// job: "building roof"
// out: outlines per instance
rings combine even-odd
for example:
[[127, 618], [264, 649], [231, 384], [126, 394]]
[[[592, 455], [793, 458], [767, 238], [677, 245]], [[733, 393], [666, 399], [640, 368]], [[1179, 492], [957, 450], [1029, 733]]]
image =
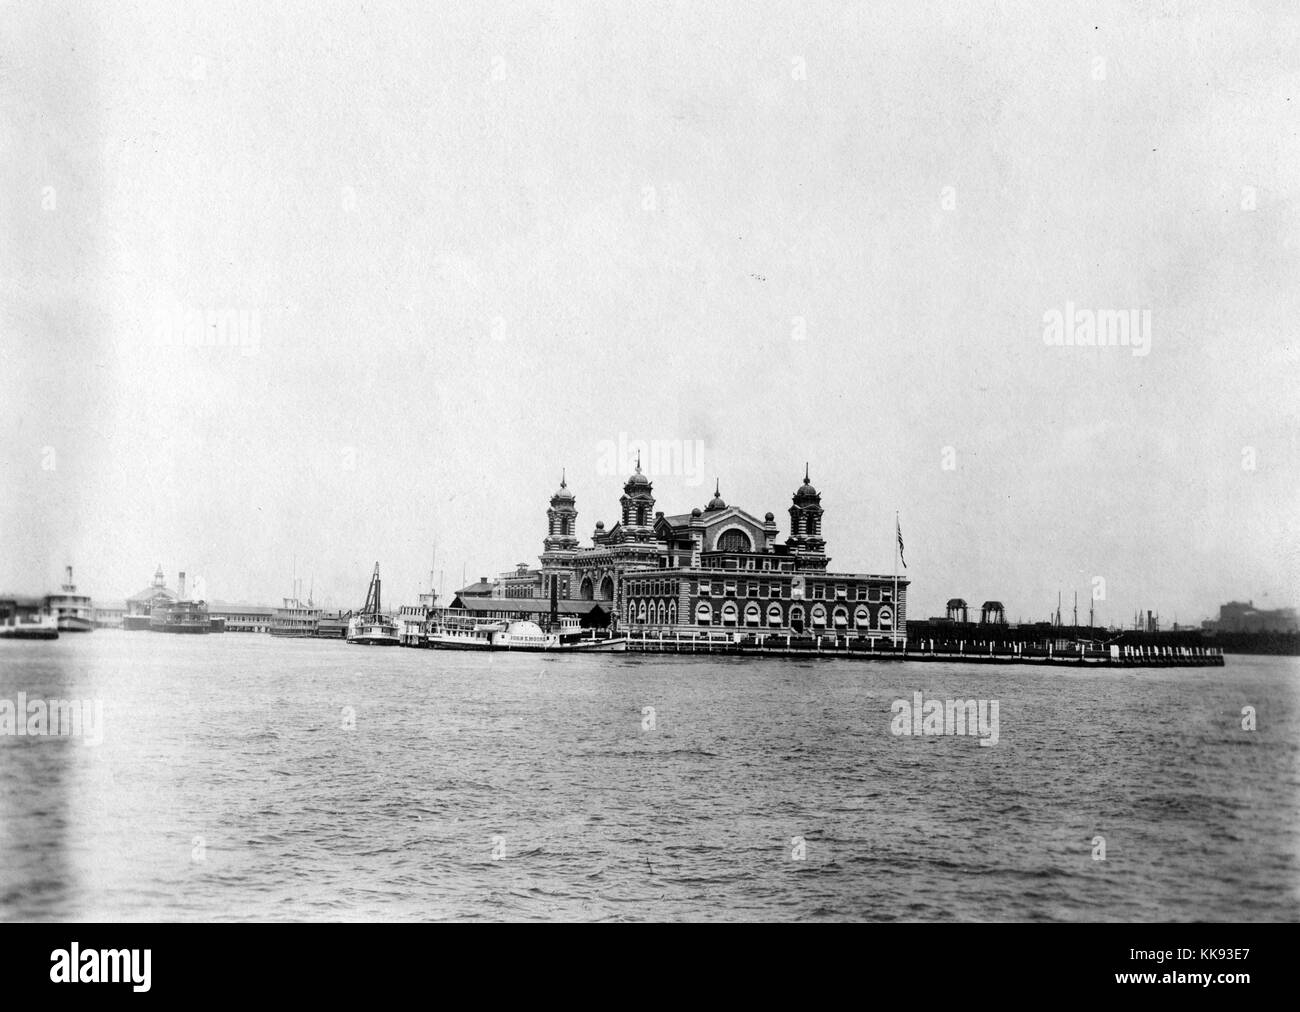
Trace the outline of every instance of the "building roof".
[[489, 596], [495, 588], [495, 584], [491, 581], [481, 580], [462, 588], [454, 592], [457, 596], [462, 595]]
[[173, 601], [177, 599], [176, 594], [168, 588], [151, 585], [127, 598], [127, 602], [136, 601], [151, 601], [156, 597], [161, 596]]
[[[451, 604], [451, 608], [473, 612], [508, 611], [535, 614], [549, 614], [551, 607], [550, 600], [539, 598], [461, 598], [458, 594]], [[556, 602], [557, 613], [584, 615], [598, 610], [605, 611], [603, 605], [610, 602], [572, 600], [560, 600]]]

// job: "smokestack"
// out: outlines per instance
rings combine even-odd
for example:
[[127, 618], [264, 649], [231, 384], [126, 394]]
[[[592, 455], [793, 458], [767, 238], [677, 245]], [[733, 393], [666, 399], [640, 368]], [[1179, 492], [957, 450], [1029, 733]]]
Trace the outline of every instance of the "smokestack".
[[179, 577], [178, 600], [186, 600], [186, 575], [184, 571], [179, 571]]

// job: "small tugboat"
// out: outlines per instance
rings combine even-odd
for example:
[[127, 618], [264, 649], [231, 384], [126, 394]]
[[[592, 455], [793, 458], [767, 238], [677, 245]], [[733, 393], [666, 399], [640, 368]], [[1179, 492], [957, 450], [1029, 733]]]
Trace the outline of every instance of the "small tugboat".
[[66, 568], [66, 579], [59, 594], [48, 595], [46, 599], [46, 608], [54, 616], [59, 632], [93, 632], [94, 626], [91, 598], [86, 595], [77, 594], [77, 588], [73, 580], [73, 569], [69, 564]]
[[348, 624], [346, 639], [348, 643], [379, 646], [397, 646], [401, 643], [397, 621], [381, 612], [381, 585], [378, 562], [376, 562], [366, 600], [360, 613], [352, 617]]

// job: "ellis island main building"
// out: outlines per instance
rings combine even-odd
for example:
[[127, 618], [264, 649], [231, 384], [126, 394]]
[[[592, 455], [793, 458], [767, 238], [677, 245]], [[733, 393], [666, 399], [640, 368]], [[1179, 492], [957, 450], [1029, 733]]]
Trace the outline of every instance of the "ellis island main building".
[[[669, 635], [719, 631], [790, 635], [831, 635], [900, 644], [905, 638], [907, 580], [898, 576], [831, 572], [822, 531], [822, 501], [807, 472], [789, 507], [790, 533], [781, 543], [773, 512], [761, 518], [725, 502], [717, 489], [709, 504], [675, 516], [656, 511], [652, 483], [641, 471], [640, 460], [623, 487], [620, 520], [609, 529], [597, 521], [590, 546], [579, 546], [576, 501], [564, 478], [551, 499], [540, 569], [521, 565], [500, 578], [496, 592], [537, 613], [537, 601], [579, 602], [562, 606], [567, 614], [583, 610], [580, 601], [598, 603], [626, 632]], [[452, 606], [505, 615], [511, 611], [511, 601], [485, 598], [462, 592]]]

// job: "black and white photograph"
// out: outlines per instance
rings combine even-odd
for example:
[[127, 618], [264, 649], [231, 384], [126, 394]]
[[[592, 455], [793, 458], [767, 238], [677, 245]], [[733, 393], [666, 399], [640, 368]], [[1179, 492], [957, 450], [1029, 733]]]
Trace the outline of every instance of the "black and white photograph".
[[1261, 0], [691, 3], [72, 1], [3, 5], [0, 47], [0, 923], [89, 927], [23, 971], [59, 983], [114, 983], [147, 992], [166, 960], [112, 944], [112, 926], [244, 925], [468, 924], [1213, 925], [1191, 950], [1154, 930], [1088, 972], [1120, 984], [1250, 985], [1251, 959], [1230, 928], [1300, 922], [1300, 8]]

